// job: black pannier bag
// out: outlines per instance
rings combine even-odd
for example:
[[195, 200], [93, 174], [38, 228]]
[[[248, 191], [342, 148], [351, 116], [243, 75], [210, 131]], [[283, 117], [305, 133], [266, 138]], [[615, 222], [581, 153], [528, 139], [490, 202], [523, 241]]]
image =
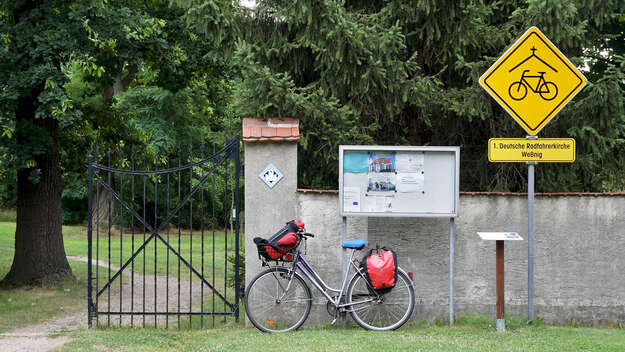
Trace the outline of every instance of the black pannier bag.
[[396, 252], [389, 248], [386, 247], [378, 248], [372, 249], [362, 258], [361, 266], [364, 270], [365, 276], [368, 282], [375, 291], [379, 293], [385, 293], [390, 291], [397, 283], [398, 265]]
[[294, 257], [287, 252], [297, 246], [299, 239], [298, 232], [304, 230], [304, 223], [300, 221], [295, 221], [293, 220], [286, 223], [286, 225], [279, 231], [268, 239], [266, 239], [259, 237], [254, 238], [254, 242], [257, 246], [259, 256], [269, 260], [283, 260], [290, 261]]

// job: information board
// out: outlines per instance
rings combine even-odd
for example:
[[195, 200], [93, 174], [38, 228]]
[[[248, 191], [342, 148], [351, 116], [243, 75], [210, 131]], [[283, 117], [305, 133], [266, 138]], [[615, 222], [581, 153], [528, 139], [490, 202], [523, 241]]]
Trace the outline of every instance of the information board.
[[417, 217], [456, 217], [458, 213], [459, 185], [459, 165], [460, 147], [381, 146], [339, 146], [339, 206], [341, 216]]

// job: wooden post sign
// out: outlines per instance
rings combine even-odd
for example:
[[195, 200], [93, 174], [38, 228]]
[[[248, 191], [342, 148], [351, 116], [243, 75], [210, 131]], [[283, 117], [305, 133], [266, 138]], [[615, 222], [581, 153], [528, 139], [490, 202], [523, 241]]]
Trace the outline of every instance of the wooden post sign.
[[505, 311], [504, 304], [505, 300], [504, 289], [504, 241], [510, 240], [517, 241], [523, 240], [524, 239], [514, 232], [478, 232], [478, 234], [482, 240], [492, 240], [496, 241], [496, 319], [496, 328], [497, 332], [505, 332], [505, 320], [504, 315]]

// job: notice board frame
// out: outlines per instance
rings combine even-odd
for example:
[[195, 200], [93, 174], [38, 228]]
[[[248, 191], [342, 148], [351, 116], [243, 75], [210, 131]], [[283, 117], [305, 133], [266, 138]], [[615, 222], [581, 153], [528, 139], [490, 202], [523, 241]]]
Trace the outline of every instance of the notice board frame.
[[[453, 218], [458, 217], [459, 191], [460, 155], [460, 147], [456, 146], [378, 146], [356, 145], [339, 145], [339, 211], [341, 216], [392, 217], [430, 217]], [[367, 211], [353, 212], [345, 212], [344, 203], [344, 154], [351, 151], [368, 152], [423, 152], [425, 155], [433, 153], [451, 153], [449, 157], [455, 160], [448, 161], [454, 165], [450, 179], [452, 184], [448, 186], [453, 188], [448, 200], [449, 204], [454, 204], [450, 212], [439, 211], [385, 212], [371, 212]], [[425, 184], [426, 190], [428, 185], [427, 178], [435, 179], [431, 172], [427, 172]], [[427, 161], [424, 166], [425, 170], [428, 171]]]

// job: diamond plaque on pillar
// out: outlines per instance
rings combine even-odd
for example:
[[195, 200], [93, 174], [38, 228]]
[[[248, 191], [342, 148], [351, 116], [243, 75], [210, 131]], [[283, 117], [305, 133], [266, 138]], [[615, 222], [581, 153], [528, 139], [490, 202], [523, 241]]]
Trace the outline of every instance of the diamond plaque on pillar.
[[272, 188], [283, 178], [283, 174], [272, 164], [269, 164], [259, 175], [260, 179], [270, 188]]

